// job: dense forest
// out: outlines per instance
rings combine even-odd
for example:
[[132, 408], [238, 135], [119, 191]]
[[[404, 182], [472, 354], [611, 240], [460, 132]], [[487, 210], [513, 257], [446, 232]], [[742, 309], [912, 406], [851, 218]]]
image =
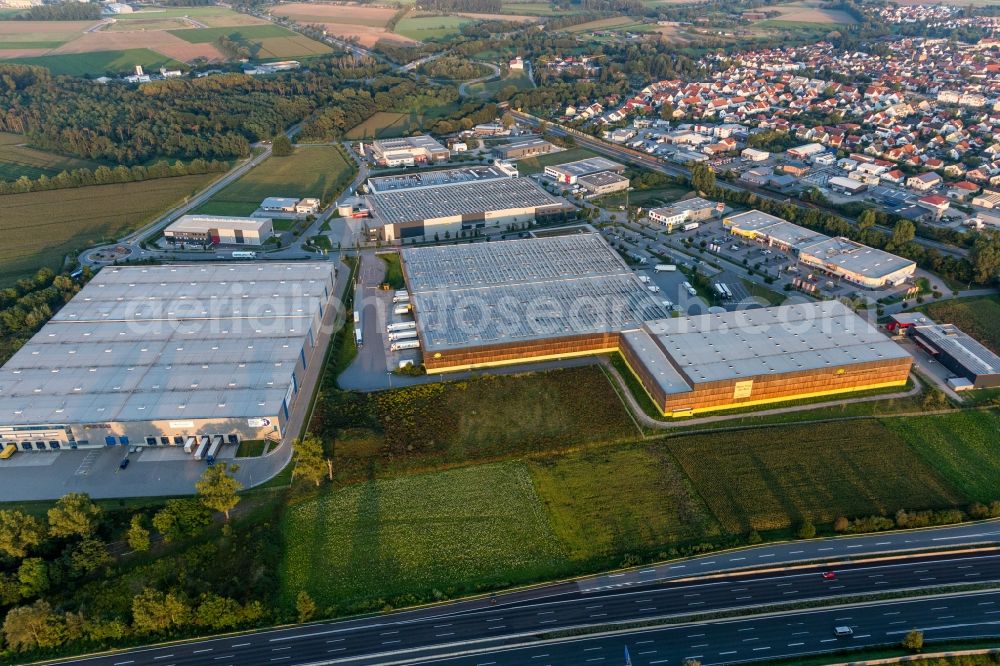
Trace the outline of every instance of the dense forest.
[[311, 61], [309, 70], [268, 77], [254, 77], [233, 73], [201, 78], [157, 81], [137, 87], [120, 84], [103, 84], [67, 77], [54, 77], [44, 68], [10, 64], [0, 65], [0, 130], [26, 135], [33, 146], [45, 150], [126, 166], [147, 162], [156, 157], [187, 159], [229, 159], [248, 156], [252, 143], [272, 136], [311, 114], [340, 100], [342, 90], [366, 87], [360, 80], [369, 79], [376, 85], [387, 67], [372, 61], [356, 62], [352, 57], [332, 57]]
[[[31, 278], [23, 278], [12, 287], [0, 290], [0, 364], [5, 363], [59, 308], [70, 300], [79, 290], [81, 285], [66, 275], [57, 275], [48, 268], [44, 268]], [[83, 280], [89, 279], [89, 271], [83, 276]]]
[[492, 71], [483, 65], [462, 58], [451, 56], [444, 56], [421, 65], [418, 69], [418, 73], [433, 78], [463, 81], [487, 75]]
[[186, 164], [180, 161], [170, 164], [161, 160], [147, 167], [143, 165], [128, 166], [120, 165], [113, 168], [103, 165], [93, 170], [84, 168], [61, 172], [51, 177], [44, 174], [33, 180], [24, 175], [14, 181], [0, 181], [0, 195], [99, 185], [135, 182], [161, 178], [224, 172], [230, 168], [230, 162], [215, 160], [208, 161], [197, 158]]
[[13, 17], [18, 20], [43, 21], [97, 20], [101, 18], [101, 5], [81, 2], [68, 2], [64, 3], [32, 6], [26, 11]]

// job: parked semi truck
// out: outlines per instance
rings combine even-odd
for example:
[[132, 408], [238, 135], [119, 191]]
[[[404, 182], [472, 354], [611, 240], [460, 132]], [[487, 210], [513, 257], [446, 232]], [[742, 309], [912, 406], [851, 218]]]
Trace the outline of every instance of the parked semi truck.
[[236, 258], [251, 259], [256, 258], [257, 254], [255, 251], [233, 251], [232, 256], [235, 260]]
[[404, 340], [417, 338], [417, 334], [416, 330], [407, 330], [390, 333], [388, 335], [388, 340], [393, 341]]
[[411, 309], [411, 304], [400, 304], [395, 307], [393, 311], [394, 315], [402, 315], [410, 313]]
[[196, 438], [192, 436], [186, 438], [184, 446], [184, 451], [186, 454], [190, 454], [194, 451], [196, 443]]
[[206, 461], [209, 465], [213, 465], [215, 463], [216, 457], [223, 444], [223, 437], [220, 435], [215, 435], [211, 445], [207, 453]]
[[386, 328], [387, 333], [400, 332], [398, 331], [414, 330], [416, 326], [415, 322], [403, 322], [392, 324], [387, 325]]
[[392, 352], [411, 349], [420, 349], [420, 344], [419, 340], [403, 340], [401, 341], [392, 343], [390, 348]]
[[195, 460], [203, 460], [210, 446], [210, 438], [207, 436], [202, 436], [201, 441], [195, 453]]
[[676, 265], [668, 264], [658, 264], [654, 267], [654, 271], [658, 273], [661, 272], [673, 272], [677, 270]]
[[393, 296], [392, 302], [395, 304], [398, 303], [409, 303], [410, 299], [408, 293], [403, 295], [399, 295]]

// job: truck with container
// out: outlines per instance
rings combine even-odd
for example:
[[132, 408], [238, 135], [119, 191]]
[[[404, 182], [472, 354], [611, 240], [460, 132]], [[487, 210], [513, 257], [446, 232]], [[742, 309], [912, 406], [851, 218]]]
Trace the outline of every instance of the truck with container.
[[363, 345], [363, 337], [362, 330], [360, 326], [354, 328], [355, 344], [359, 347]]
[[191, 454], [195, 448], [196, 442], [196, 438], [192, 436], [186, 438], [184, 445], [184, 452], [187, 454]]
[[645, 284], [649, 284], [651, 282], [651, 278], [649, 276], [645, 275], [639, 275], [638, 278], [641, 282]]
[[676, 265], [670, 264], [658, 264], [654, 267], [654, 271], [658, 273], [663, 272], [675, 272], [677, 269]]
[[686, 281], [682, 283], [682, 287], [686, 290], [689, 295], [693, 297], [697, 295], [697, 292], [689, 282]]
[[409, 303], [411, 297], [407, 294], [399, 295], [393, 296], [392, 302], [395, 304], [400, 303]]
[[416, 323], [411, 321], [412, 322], [402, 322], [386, 325], [386, 332], [390, 333], [409, 330], [414, 330], [416, 327]]
[[700, 226], [700, 222], [690, 222], [683, 225], [682, 228], [683, 231], [690, 231], [696, 229]]
[[419, 340], [402, 340], [397, 342], [392, 343], [390, 348], [393, 352], [420, 348], [420, 344]]
[[232, 258], [237, 259], [251, 259], [256, 258], [257, 254], [255, 251], [233, 251], [231, 254]]
[[416, 330], [407, 330], [405, 331], [394, 332], [388, 334], [388, 338], [390, 341], [394, 341], [412, 339], [417, 339], [417, 334]]
[[399, 289], [401, 290], [396, 290], [393, 295], [394, 297], [407, 296], [409, 295], [409, 292], [405, 289]]
[[411, 313], [412, 305], [408, 304], [400, 304], [395, 307], [393, 311], [393, 315], [403, 315]]
[[212, 443], [207, 453], [206, 460], [207, 464], [212, 465], [215, 463], [217, 455], [223, 444], [224, 439], [222, 435], [215, 435], [212, 439]]
[[199, 461], [204, 459], [210, 446], [210, 438], [207, 436], [202, 436], [201, 441], [194, 455], [195, 460]]

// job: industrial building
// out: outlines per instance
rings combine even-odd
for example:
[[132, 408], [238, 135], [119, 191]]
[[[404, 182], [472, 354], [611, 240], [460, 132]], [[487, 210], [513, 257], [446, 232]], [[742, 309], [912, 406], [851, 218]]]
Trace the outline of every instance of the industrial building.
[[703, 222], [721, 214], [725, 209], [725, 204], [710, 201], [700, 197], [694, 197], [690, 199], [675, 202], [669, 206], [651, 209], [647, 214], [650, 220], [666, 227], [668, 233], [672, 232], [675, 226], [690, 222]]
[[890, 321], [886, 327], [891, 331], [906, 334], [919, 346], [958, 377], [949, 381], [949, 384], [956, 390], [1000, 387], [1000, 357], [982, 344], [952, 324], [938, 324], [922, 313], [899, 313], [890, 316]]
[[260, 217], [247, 218], [204, 215], [183, 215], [164, 229], [163, 234], [165, 239], [171, 242], [195, 242], [203, 244], [261, 246], [274, 235], [272, 219]]
[[519, 225], [547, 217], [563, 215], [575, 209], [545, 192], [529, 179], [519, 178], [505, 178], [481, 181], [460, 182], [372, 193], [365, 196], [366, 205], [371, 217], [366, 220], [369, 238], [390, 242], [419, 237], [450, 234], [455, 236], [488, 226]]
[[371, 148], [372, 157], [380, 166], [410, 166], [417, 164], [446, 161], [450, 158], [450, 151], [434, 138], [426, 135], [419, 135], [410, 137], [376, 140], [372, 141]]
[[831, 301], [671, 319], [619, 257], [597, 234], [581, 234], [495, 243], [403, 249], [401, 259], [427, 372], [436, 373], [620, 351], [660, 410], [671, 416], [905, 384], [912, 360], [909, 354], [842, 303]]
[[624, 173], [625, 169], [623, 165], [601, 157], [595, 157], [558, 165], [544, 167], [544, 175], [562, 184], [575, 184], [580, 177], [605, 171], [620, 174]]
[[588, 197], [596, 197], [603, 196], [628, 189], [630, 184], [630, 180], [622, 175], [609, 171], [603, 171], [582, 176], [577, 179], [577, 184], [585, 190]]
[[724, 218], [723, 223], [733, 234], [779, 248], [792, 254], [803, 263], [866, 288], [874, 289], [903, 283], [914, 274], [916, 267], [915, 262], [878, 249], [872, 248], [843, 237], [832, 238], [760, 211], [755, 210]]
[[259, 207], [260, 211], [284, 214], [292, 214], [296, 215], [313, 214], [319, 210], [320, 203], [319, 199], [313, 198], [268, 197], [263, 200]]
[[419, 332], [425, 367], [432, 373], [616, 351], [619, 331], [640, 327], [643, 321], [667, 315], [662, 307], [615, 252], [596, 233], [534, 239], [403, 249], [401, 262]]
[[832, 189], [848, 195], [855, 195], [863, 192], [868, 189], [868, 185], [862, 181], [852, 178], [847, 178], [839, 176], [834, 176], [829, 179], [828, 186]]
[[621, 353], [659, 409], [666, 415], [676, 416], [862, 390], [905, 385], [913, 357], [838, 300], [650, 321], [639, 329], [621, 334]]
[[506, 144], [493, 147], [491, 154], [495, 159], [508, 160], [515, 160], [527, 158], [550, 153], [556, 150], [555, 146], [549, 142], [539, 138], [531, 138], [523, 140], [517, 141]]
[[433, 187], [463, 183], [472, 183], [509, 178], [517, 175], [517, 169], [503, 163], [486, 166], [474, 166], [432, 171], [426, 171], [387, 176], [369, 177], [366, 182], [366, 188], [369, 193], [377, 193]]
[[97, 447], [136, 444], [153, 446], [184, 444], [189, 437], [222, 435], [227, 440], [281, 438], [291, 410], [299, 398], [300, 383], [308, 364], [322, 362], [324, 351], [319, 346], [321, 320], [334, 294], [334, 266], [328, 263], [243, 263], [116, 267], [105, 267], [0, 369], [0, 443], [13, 443], [23, 450]]

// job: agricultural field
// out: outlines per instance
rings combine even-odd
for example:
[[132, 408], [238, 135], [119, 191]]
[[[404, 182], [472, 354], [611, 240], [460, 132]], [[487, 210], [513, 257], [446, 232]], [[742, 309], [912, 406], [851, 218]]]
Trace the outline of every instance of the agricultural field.
[[0, 132], [0, 180], [16, 180], [22, 176], [35, 179], [43, 175], [54, 176], [64, 170], [83, 168], [95, 169], [99, 165], [92, 161], [63, 156], [31, 148], [23, 144], [26, 140], [24, 136]]
[[315, 197], [326, 203], [337, 196], [348, 183], [353, 173], [352, 165], [346, 161], [341, 151], [336, 146], [297, 146], [292, 155], [284, 157], [270, 157], [233, 183], [224, 188], [208, 201], [199, 206], [196, 212], [204, 214], [245, 216], [253, 212], [264, 198], [271, 196], [288, 197]]
[[518, 90], [527, 90], [534, 87], [528, 75], [522, 70], [513, 70], [508, 72], [506, 77], [470, 85], [468, 90], [474, 94], [481, 95], [487, 94], [491, 95], [511, 85]]
[[405, 43], [414, 41], [385, 30], [386, 26], [397, 10], [387, 7], [355, 6], [320, 4], [292, 3], [276, 6], [270, 11], [273, 15], [286, 17], [303, 24], [322, 24], [329, 34], [344, 39], [356, 38], [361, 46], [371, 48], [381, 39]]
[[967, 499], [943, 479], [896, 432], [875, 421], [852, 422], [848, 439], [843, 425], [837, 423], [760, 429], [740, 432], [690, 436], [667, 441], [667, 445], [726, 532], [745, 533], [753, 528], [761, 531], [790, 528], [807, 518], [817, 523], [829, 523], [840, 515], [851, 516], [890, 514], [902, 508], [942, 508], [960, 505]]
[[792, 27], [796, 24], [823, 24], [827, 25], [844, 24], [850, 25], [858, 22], [849, 14], [841, 10], [823, 8], [820, 2], [807, 0], [805, 1], [761, 7], [755, 10], [765, 12], [777, 12], [781, 15], [772, 19], [757, 22], [753, 25], [760, 27]]
[[395, 605], [415, 603], [412, 595], [433, 600], [435, 591], [452, 596], [486, 586], [557, 576], [566, 558], [535, 492], [530, 475], [524, 463], [508, 462], [354, 485], [287, 509], [282, 525], [285, 548], [280, 575], [282, 596], [291, 605], [300, 590], [306, 590], [320, 606], [349, 610], [362, 608], [365, 601], [375, 610], [400, 597], [404, 598]]
[[573, 148], [530, 158], [522, 159], [517, 162], [519, 170], [522, 174], [532, 174], [542, 172], [545, 166], [549, 166], [561, 164], [597, 156], [597, 154], [589, 150], [582, 148]]
[[51, 55], [13, 58], [9, 61], [19, 63], [46, 67], [54, 74], [77, 76], [113, 74], [129, 71], [136, 65], [141, 65], [147, 70], [155, 71], [161, 67], [174, 68], [182, 67], [182, 63], [145, 48], [134, 48], [136, 49], [104, 51], [88, 53]]
[[584, 561], [630, 553], [646, 552], [666, 546], [720, 535], [720, 527], [673, 458], [662, 445], [644, 445], [599, 448], [533, 460], [530, 469], [539, 496], [552, 518], [553, 529], [573, 561]]
[[502, 5], [502, 14], [521, 15], [527, 15], [543, 17], [552, 16], [565, 16], [580, 13], [580, 10], [557, 8], [550, 2], [527, 1], [525, 2], [504, 2]]
[[978, 340], [996, 353], [1000, 353], [1000, 296], [991, 296], [944, 300], [916, 308], [925, 313], [937, 323], [951, 323]]
[[410, 135], [422, 128], [426, 122], [452, 114], [457, 110], [457, 106], [451, 105], [429, 108], [423, 111], [413, 110], [405, 113], [401, 112], [378, 112], [347, 132], [345, 138], [351, 140], [355, 140], [379, 138], [392, 138]]
[[1000, 449], [997, 445], [1000, 428], [1000, 414], [995, 411], [965, 411], [947, 415], [900, 419], [887, 419], [883, 422], [891, 430], [910, 442], [913, 449], [934, 469], [954, 487], [960, 490], [966, 498], [986, 503], [1000, 498]]
[[119, 236], [150, 221], [182, 200], [202, 189], [220, 174], [203, 175], [156, 179], [143, 182], [64, 189], [4, 196], [4, 205], [0, 210], [0, 231], [6, 240], [0, 249], [0, 284], [6, 285], [45, 266], [55, 269], [61, 268], [65, 255], [94, 243]]
[[565, 29], [566, 32], [577, 34], [602, 30], [613, 30], [617, 31], [626, 30], [636, 30], [642, 28], [649, 29], [650, 25], [639, 23], [635, 19], [628, 17], [620, 16], [614, 17], [606, 18], [575, 25]]
[[399, 21], [396, 25], [394, 33], [415, 41], [424, 41], [432, 39], [441, 39], [458, 34], [461, 26], [472, 21], [471, 19], [455, 16], [437, 16], [415, 15], [411, 13]]
[[215, 45], [219, 37], [225, 35], [246, 46], [257, 59], [305, 57], [330, 52], [330, 47], [269, 22], [221, 7], [190, 7], [186, 8], [155, 9], [120, 15], [100, 22], [18, 21], [0, 22], [0, 58], [49, 67], [55, 74], [90, 75], [118, 74], [129, 71], [136, 65], [152, 70], [162, 67], [177, 68], [197, 58], [221, 62], [227, 58]]

